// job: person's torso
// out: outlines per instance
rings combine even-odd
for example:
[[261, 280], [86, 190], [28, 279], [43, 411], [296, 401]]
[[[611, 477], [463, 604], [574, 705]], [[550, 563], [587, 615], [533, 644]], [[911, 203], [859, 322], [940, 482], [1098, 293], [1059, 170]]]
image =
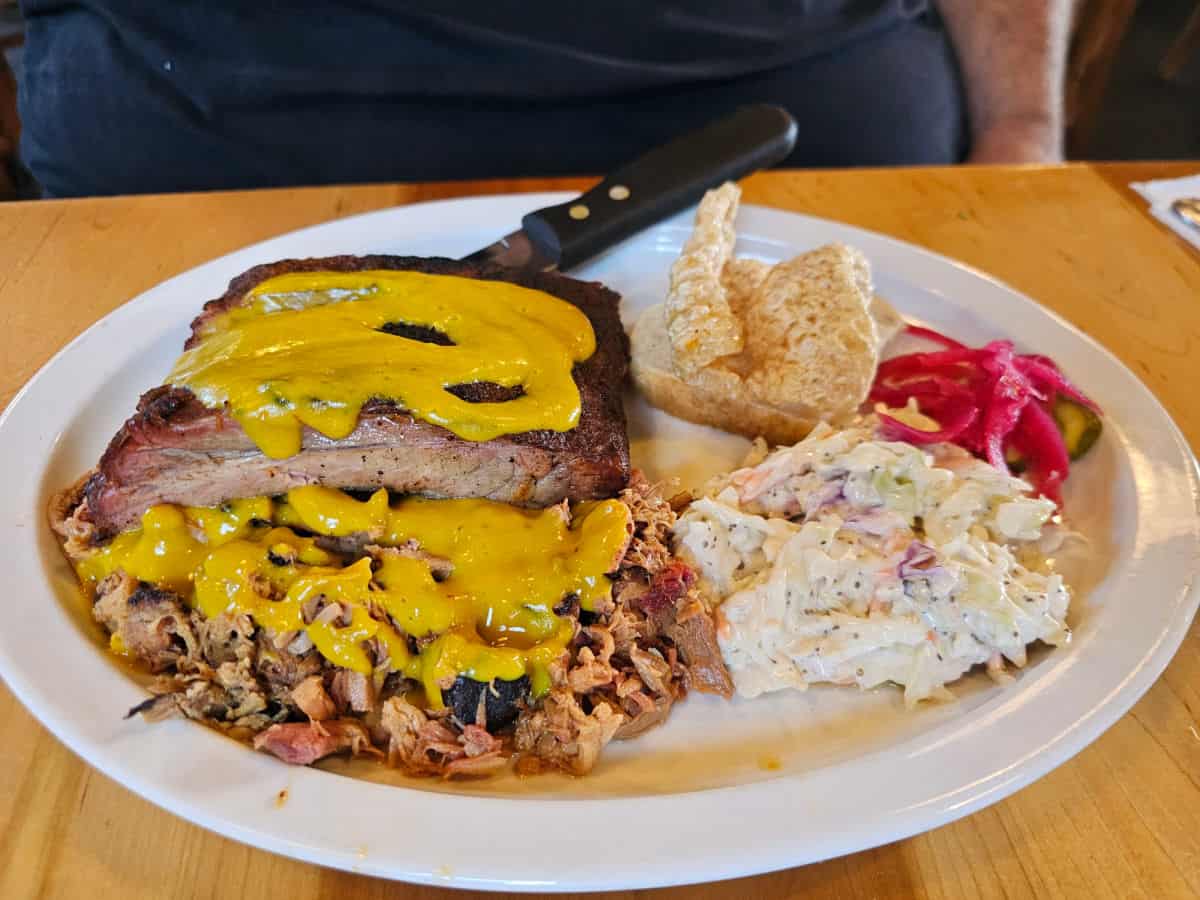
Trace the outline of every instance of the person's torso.
[[[948, 136], [960, 119], [952, 54], [930, 11], [932, 0], [695, 0], [576, 2], [569, 0], [374, 0], [294, 4], [183, 0], [22, 0], [28, 20], [26, 63], [21, 84], [22, 157], [52, 196], [353, 182], [598, 173], [748, 102], [772, 102], [787, 107], [804, 125], [790, 165], [846, 165], [891, 158], [888, 149], [913, 131]], [[944, 162], [957, 150], [915, 154], [897, 149], [895, 159]]]
[[[83, 0], [68, 7], [106, 21], [127, 50], [197, 86], [193, 100], [202, 107], [236, 98], [249, 102], [323, 93], [360, 96], [536, 100], [613, 96], [698, 82], [724, 80], [795, 63], [926, 12], [928, 0], [669, 0], [610, 0], [601, 4], [557, 0], [368, 0], [354, 4], [327, 2], [297, 4], [210, 2], [147, 3], [142, 0]], [[62, 9], [62, 0], [24, 0], [30, 19]]]

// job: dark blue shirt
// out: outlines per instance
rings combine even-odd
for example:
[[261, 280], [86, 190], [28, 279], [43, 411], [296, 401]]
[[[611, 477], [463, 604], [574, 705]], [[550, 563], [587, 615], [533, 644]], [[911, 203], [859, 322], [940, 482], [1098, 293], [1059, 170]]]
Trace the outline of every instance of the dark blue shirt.
[[330, 3], [150, 2], [143, 0], [24, 0], [28, 28], [21, 96], [24, 159], [51, 195], [66, 195], [330, 182], [600, 173], [648, 147], [747, 102], [767, 100], [787, 106], [801, 119], [801, 138], [792, 164], [843, 165], [877, 162], [950, 162], [962, 152], [962, 101], [951, 49], [925, 0], [744, 0], [737, 2], [524, 0]]

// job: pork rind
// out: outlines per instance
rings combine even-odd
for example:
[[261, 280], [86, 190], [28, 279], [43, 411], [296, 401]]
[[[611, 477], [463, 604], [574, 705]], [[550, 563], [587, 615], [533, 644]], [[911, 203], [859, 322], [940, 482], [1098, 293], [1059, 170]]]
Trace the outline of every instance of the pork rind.
[[733, 257], [727, 261], [721, 275], [721, 281], [726, 293], [727, 302], [734, 315], [742, 322], [752, 299], [761, 286], [772, 268], [772, 264], [761, 260], [747, 257]]
[[682, 418], [779, 444], [795, 443], [819, 421], [840, 421], [854, 414], [866, 397], [884, 344], [903, 327], [903, 319], [884, 299], [874, 296], [869, 264], [862, 253], [844, 245], [830, 244], [775, 265], [756, 259], [734, 257], [734, 223], [740, 191], [730, 183], [706, 195], [697, 214], [696, 228], [672, 270], [670, 293], [665, 303], [646, 312], [632, 332], [633, 378], [652, 404]]
[[869, 265], [861, 252], [840, 244], [830, 244], [773, 266], [744, 309], [745, 356], [749, 357], [747, 386], [756, 398], [779, 408], [816, 409], [833, 420], [852, 412], [864, 400], [875, 373], [880, 338], [870, 310], [873, 295]]
[[674, 365], [678, 373], [684, 377], [701, 369], [719, 358], [741, 352], [744, 342], [742, 324], [731, 309], [721, 275], [732, 255], [736, 238], [734, 223], [741, 191], [734, 183], [727, 183], [707, 193], [699, 206], [693, 232], [671, 270], [670, 285], [664, 308], [667, 332], [672, 348]]

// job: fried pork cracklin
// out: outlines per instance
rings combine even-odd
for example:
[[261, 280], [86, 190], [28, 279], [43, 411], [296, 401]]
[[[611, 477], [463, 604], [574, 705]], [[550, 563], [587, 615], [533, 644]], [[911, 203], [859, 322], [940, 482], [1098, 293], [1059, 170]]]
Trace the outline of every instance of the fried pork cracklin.
[[1026, 495], [1030, 485], [947, 443], [924, 448], [878, 439], [873, 416], [842, 432], [820, 423], [806, 439], [719, 480], [681, 516], [674, 533], [679, 556], [697, 569], [709, 601], [717, 604], [719, 643], [739, 694], [749, 696], [822, 682], [868, 688], [890, 681], [903, 686], [906, 704], [948, 696], [946, 685], [981, 663], [996, 677], [1004, 678], [1005, 663], [1024, 666], [1027, 645], [1039, 640], [1055, 646], [1067, 642], [1069, 590], [1040, 552], [1042, 542], [1053, 541], [1055, 503]]
[[150, 720], [178, 714], [214, 725], [290, 763], [308, 764], [335, 752], [380, 756], [414, 774], [483, 775], [504, 767], [515, 754], [519, 770], [589, 771], [608, 740], [635, 736], [662, 721], [688, 687], [730, 695], [733, 689], [692, 573], [666, 546], [675, 511], [630, 467], [619, 390], [628, 357], [612, 291], [554, 274], [523, 278], [443, 260], [340, 257], [272, 264], [235, 279], [225, 297], [207, 305], [166, 385], [147, 394], [90, 476], [54, 501], [50, 517], [116, 651], [157, 674], [152, 697], [134, 709]]
[[874, 293], [869, 263], [863, 253], [842, 244], [829, 244], [775, 264], [734, 255], [736, 236], [734, 225], [740, 198], [738, 185], [729, 182], [705, 194], [697, 210], [693, 231], [671, 269], [666, 301], [643, 312], [632, 332], [632, 377], [651, 404], [681, 418], [780, 445], [801, 440], [818, 421], [842, 422], [852, 417], [868, 394], [883, 346], [904, 326], [899, 314]]

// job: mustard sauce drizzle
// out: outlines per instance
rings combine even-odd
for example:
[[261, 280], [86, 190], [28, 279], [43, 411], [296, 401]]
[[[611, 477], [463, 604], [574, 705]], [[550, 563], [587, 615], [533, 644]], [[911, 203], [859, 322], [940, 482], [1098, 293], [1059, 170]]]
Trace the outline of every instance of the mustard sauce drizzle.
[[[166, 381], [190, 389], [209, 409], [225, 407], [266, 455], [279, 459], [299, 453], [304, 424], [331, 439], [342, 439], [353, 431], [363, 404], [374, 398], [391, 399], [418, 418], [446, 428], [465, 440], [480, 441], [537, 429], [568, 431], [580, 421], [580, 397], [571, 370], [595, 351], [595, 336], [588, 318], [576, 307], [551, 295], [508, 283], [411, 272], [382, 270], [358, 272], [296, 272], [268, 279], [249, 292], [247, 303], [214, 317], [202, 331], [199, 343], [182, 355]], [[524, 395], [504, 402], [470, 403], [445, 390], [450, 386], [487, 381], [509, 388], [523, 387]], [[436, 329], [454, 343], [448, 347], [387, 333], [381, 329], [392, 322]]]
[[[628, 508], [617, 499], [579, 504], [572, 519], [562, 507], [530, 511], [487, 500], [431, 500], [409, 497], [392, 504], [382, 489], [363, 502], [335, 489], [310, 485], [292, 490], [281, 502], [264, 497], [233, 501], [218, 508], [154, 506], [143, 515], [141, 527], [121, 534], [75, 566], [80, 579], [92, 586], [118, 568], [135, 578], [175, 592], [208, 617], [243, 613], [273, 632], [306, 631], [319, 652], [332, 663], [369, 675], [374, 669], [365, 642], [377, 638], [388, 651], [388, 669], [421, 681], [431, 706], [441, 708], [442, 690], [461, 674], [480, 682], [529, 676], [535, 697], [549, 689], [548, 666], [563, 653], [574, 634], [574, 621], [554, 613], [554, 607], [572, 593], [588, 611], [611, 591], [607, 574], [618, 566], [633, 525]], [[335, 537], [366, 535], [372, 543], [389, 548], [375, 565], [365, 557], [349, 563], [294, 529]], [[349, 622], [304, 621], [303, 608], [318, 596], [349, 609]], [[435, 639], [414, 654], [406, 637]]]

